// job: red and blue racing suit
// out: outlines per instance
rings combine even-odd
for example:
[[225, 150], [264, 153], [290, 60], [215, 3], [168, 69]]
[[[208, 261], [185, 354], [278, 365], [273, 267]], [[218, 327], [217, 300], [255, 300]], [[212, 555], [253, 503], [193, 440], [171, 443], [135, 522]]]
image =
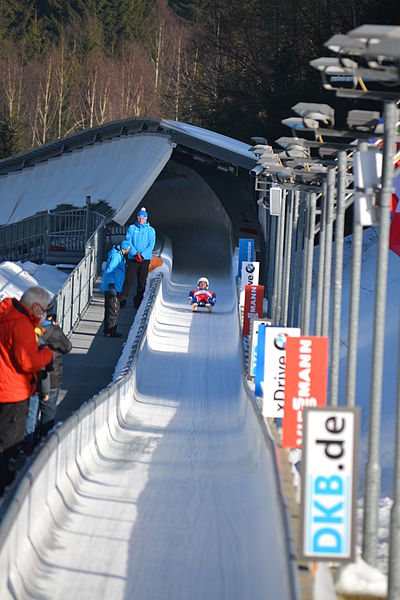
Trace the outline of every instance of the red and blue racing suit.
[[216, 302], [216, 296], [214, 292], [210, 290], [197, 289], [190, 291], [189, 296], [189, 303], [192, 304], [197, 303], [200, 307], [204, 307], [207, 304], [214, 306]]

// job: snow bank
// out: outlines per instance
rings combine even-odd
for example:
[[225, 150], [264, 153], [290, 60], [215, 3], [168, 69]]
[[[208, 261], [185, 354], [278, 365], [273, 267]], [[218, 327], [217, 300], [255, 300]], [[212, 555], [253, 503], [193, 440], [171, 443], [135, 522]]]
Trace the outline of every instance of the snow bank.
[[67, 278], [68, 274], [58, 270], [56, 267], [44, 264], [40, 265], [30, 262], [16, 262], [6, 261], [0, 264], [0, 301], [7, 297], [13, 297], [20, 299], [24, 291], [29, 287], [38, 285], [44, 288], [54, 295], [58, 292]]

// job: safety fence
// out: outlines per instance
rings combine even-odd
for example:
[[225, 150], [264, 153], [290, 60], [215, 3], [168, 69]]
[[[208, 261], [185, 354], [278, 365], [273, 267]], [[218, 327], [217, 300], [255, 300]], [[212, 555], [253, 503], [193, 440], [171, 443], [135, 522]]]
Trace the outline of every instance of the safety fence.
[[63, 262], [77, 262], [84, 253], [86, 243], [91, 234], [98, 228], [104, 219], [104, 215], [92, 209], [89, 202], [85, 208], [48, 211], [8, 225], [1, 225], [0, 230], [0, 260], [41, 261], [46, 263]]

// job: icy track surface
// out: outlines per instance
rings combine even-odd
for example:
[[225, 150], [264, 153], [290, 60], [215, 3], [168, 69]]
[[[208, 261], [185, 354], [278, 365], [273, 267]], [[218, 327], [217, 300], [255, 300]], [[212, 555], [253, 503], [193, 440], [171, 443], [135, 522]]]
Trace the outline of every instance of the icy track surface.
[[[125, 398], [122, 420], [112, 416], [109, 425], [82, 457], [80, 477], [74, 483], [75, 495], [69, 498], [55, 520], [58, 527], [49, 533], [53, 543], [43, 550], [29, 580], [36, 598], [79, 599], [158, 599], [162, 600], [259, 599], [283, 600], [291, 598], [288, 552], [274, 467], [274, 458], [243, 385], [239, 330], [228, 221], [219, 202], [208, 187], [209, 203], [215, 229], [210, 247], [191, 260], [180, 255], [170, 281], [165, 278], [150, 319], [146, 341], [138, 361], [131, 399]], [[207, 274], [217, 295], [217, 305], [213, 313], [191, 313], [186, 298], [199, 273], [189, 268], [194, 263], [196, 268], [208, 266]], [[174, 250], [185, 244], [185, 232], [181, 231]], [[201, 238], [201, 215], [196, 216], [199, 229], [195, 235]], [[174, 197], [179, 204], [179, 194], [175, 188]]]

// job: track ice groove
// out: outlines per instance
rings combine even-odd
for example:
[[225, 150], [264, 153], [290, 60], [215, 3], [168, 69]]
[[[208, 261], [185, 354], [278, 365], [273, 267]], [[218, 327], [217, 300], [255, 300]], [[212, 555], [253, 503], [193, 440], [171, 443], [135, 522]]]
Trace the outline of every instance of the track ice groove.
[[[193, 204], [185, 211], [202, 224], [212, 220], [215, 236], [208, 240], [201, 258], [217, 294], [217, 305], [211, 314], [192, 314], [186, 296], [198, 276], [189, 259], [180, 253], [170, 283], [165, 279], [149, 322], [146, 341], [138, 359], [131, 394], [121, 415], [110, 420], [82, 456], [73, 481], [61, 494], [55, 492], [54, 526], [49, 534], [54, 542], [37, 549], [37, 564], [30, 578], [32, 589], [26, 598], [88, 599], [189, 600], [284, 600], [291, 598], [286, 545], [272, 456], [243, 386], [239, 330], [235, 301], [236, 295], [227, 217], [209, 189], [188, 178], [171, 187], [171, 205], [182, 215], [188, 188], [200, 194], [202, 203], [193, 217]], [[190, 246], [190, 230], [181, 232], [174, 249]], [[157, 199], [148, 198], [145, 205], [157, 215]], [[196, 231], [196, 244], [201, 237], [201, 231]], [[204, 217], [205, 205], [210, 216]]]

